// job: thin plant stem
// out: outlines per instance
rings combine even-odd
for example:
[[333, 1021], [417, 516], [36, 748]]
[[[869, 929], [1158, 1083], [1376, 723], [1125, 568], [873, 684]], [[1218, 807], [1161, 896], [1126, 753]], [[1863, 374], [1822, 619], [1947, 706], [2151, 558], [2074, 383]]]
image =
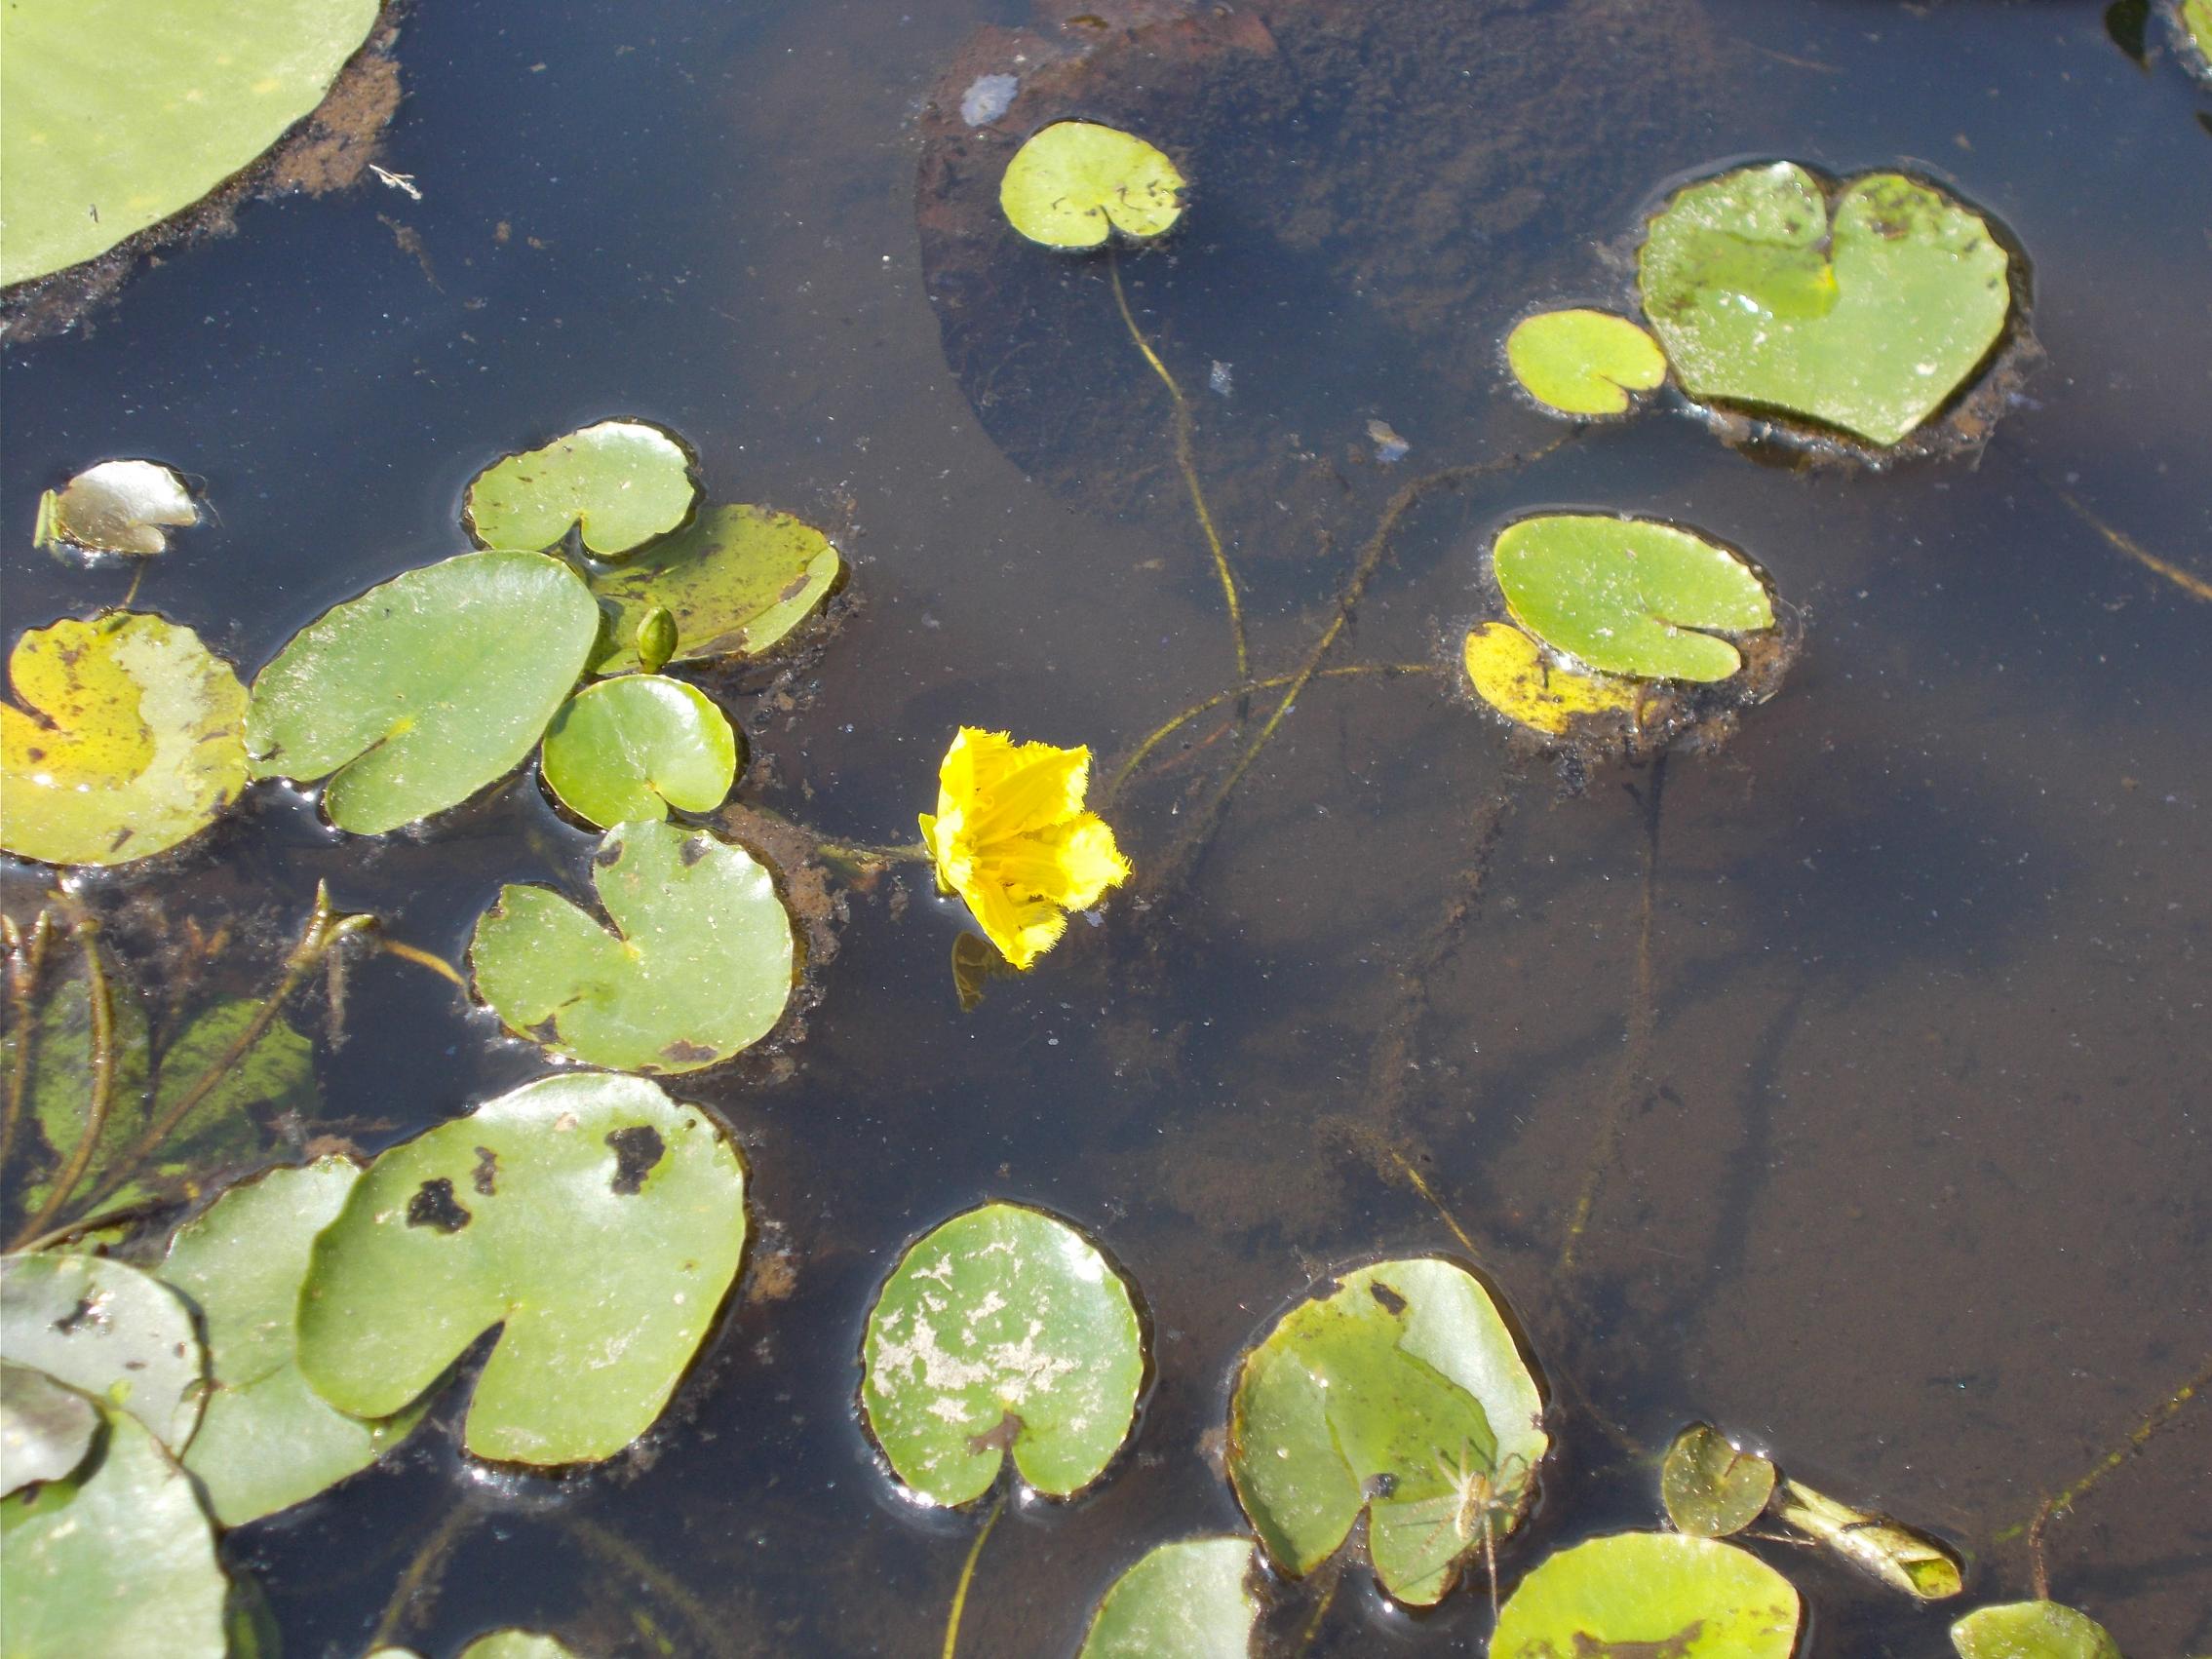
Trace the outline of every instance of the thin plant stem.
[[[2212, 1355], [2208, 1355], [2195, 1373], [2151, 1410], [2120, 1446], [2106, 1453], [2089, 1471], [2056, 1494], [2045, 1498], [2026, 1527], [2035, 1594], [2038, 1600], [2049, 1600], [2049, 1585], [2043, 1538], [2050, 1523], [2068, 1512], [2106, 1478], [2142, 1451], [2153, 1438], [2169, 1426], [2181, 1410], [2198, 1395], [2212, 1386]], [[2016, 1525], [1998, 1535], [1999, 1541], [2018, 1535], [2022, 1528]]]
[[[26, 1241], [37, 1241], [63, 1207], [95, 1156], [111, 1111], [116, 1064], [111, 993], [97, 945], [97, 925], [89, 917], [78, 922], [73, 930], [83, 953], [90, 1017], [91, 1100], [84, 1129], [68, 1161], [52, 1183], [46, 1203], [25, 1223], [10, 1247], [11, 1252], [26, 1249]], [[19, 1039], [27, 1044], [29, 1033], [25, 1026]]]
[[1517, 470], [1546, 457], [1580, 432], [1579, 426], [1531, 451], [1444, 469], [1410, 481], [1392, 496], [1355, 560], [1331, 618], [1293, 675], [1282, 698], [1190, 827], [1165, 869], [1161, 886], [1178, 886], [1195, 867], [1224, 815], [1232, 794], [1343, 634], [1385, 556], [1398, 522], [1422, 497], [1438, 488], [1457, 485], [1491, 474]]
[[52, 935], [51, 912], [41, 909], [26, 936], [12, 917], [0, 916], [0, 937], [6, 946], [7, 1000], [16, 1043], [7, 1080], [4, 1117], [0, 1117], [0, 1168], [4, 1168], [11, 1153], [27, 1094], [34, 1050], [33, 996], [43, 972], [46, 950]]
[[563, 1515], [559, 1524], [573, 1539], [617, 1570], [636, 1577], [679, 1613], [702, 1643], [700, 1652], [733, 1657], [740, 1651], [733, 1642], [727, 1621], [718, 1620], [702, 1601], [672, 1575], [616, 1533], [592, 1521]]
[[2106, 523], [2074, 495], [2062, 488], [2046, 484], [2059, 499], [2115, 550], [2201, 601], [2212, 602], [2212, 582], [2151, 552], [2125, 533]]
[[1646, 847], [1631, 1000], [1620, 1070], [1559, 1256], [1558, 1273], [1563, 1279], [1576, 1270], [1581, 1244], [1606, 1179], [1616, 1159], [1632, 1106], [1647, 1092], [1657, 1019], [1652, 945], [1654, 902], [1660, 839], [1660, 817], [1668, 754], [1662, 750], [1651, 765], [1643, 798]]
[[366, 914], [340, 915], [333, 909], [326, 884], [319, 885], [314, 907], [305, 930], [288, 957], [278, 983], [242, 1028], [184, 1093], [143, 1131], [125, 1155], [107, 1173], [87, 1201], [87, 1212], [117, 1187], [175, 1131], [263, 1036], [290, 996], [336, 944], [349, 935], [373, 925], [374, 917]]
[[1187, 400], [1174, 376], [1145, 336], [1128, 302], [1119, 274], [1117, 256], [1109, 252], [1107, 269], [1115, 302], [1137, 348], [1169, 392], [1173, 410], [1173, 437], [1176, 459], [1190, 497], [1194, 513], [1212, 558], [1226, 607], [1238, 679], [1250, 678], [1247, 637], [1236, 581], [1204, 495], [1194, 463], [1194, 422]]
[[136, 557], [133, 560], [133, 574], [125, 594], [119, 603], [118, 608], [127, 608], [135, 601], [150, 559]]
[[927, 846], [919, 842], [897, 845], [841, 842], [825, 838], [817, 838], [817, 851], [827, 859], [848, 864], [882, 863], [929, 863], [932, 856]]
[[984, 1546], [1006, 1507], [1003, 1490], [994, 1500], [967, 1554], [951, 1602], [942, 1651], [942, 1659], [956, 1659], [958, 1635], [966, 1601]]
[[[1118, 767], [1104, 793], [1102, 806], [1110, 806], [1140, 767], [1157, 748], [1183, 726], [1226, 702], [1292, 683], [1296, 675], [1284, 675], [1241, 684], [1220, 691], [1184, 710], [1150, 732]], [[1445, 675], [1449, 671], [1434, 663], [1406, 663], [1402, 664], [1355, 664], [1318, 671], [1311, 678], [1332, 678], [1361, 676]]]
[[434, 1600], [437, 1578], [461, 1536], [479, 1518], [479, 1512], [463, 1505], [450, 1508], [416, 1551], [394, 1589], [366, 1645], [371, 1651], [391, 1643], [424, 1600]]
[[387, 954], [429, 970], [465, 992], [468, 984], [461, 973], [444, 958], [424, 949], [379, 934], [375, 941], [377, 947]]
[[1333, 1606], [1342, 1576], [1342, 1556], [1341, 1552], [1331, 1557], [1317, 1603], [1302, 1629], [1293, 1651], [1295, 1655], [1301, 1656], [1311, 1647]]

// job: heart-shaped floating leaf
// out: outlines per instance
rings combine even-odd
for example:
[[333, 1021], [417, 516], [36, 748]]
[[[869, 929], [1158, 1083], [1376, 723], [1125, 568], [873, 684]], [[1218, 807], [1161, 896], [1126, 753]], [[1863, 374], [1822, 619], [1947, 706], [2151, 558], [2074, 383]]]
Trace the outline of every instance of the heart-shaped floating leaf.
[[1945, 403], [1982, 362], [2003, 330], [2010, 308], [2007, 256], [1981, 217], [1941, 193], [1897, 174], [1866, 174], [1840, 190], [1833, 209], [1819, 179], [1793, 163], [1738, 170], [1684, 188], [1649, 224], [1638, 266], [1643, 306], [1686, 391], [1694, 398], [1776, 409], [1815, 420], [1887, 446], [1903, 439]]
[[744, 851], [702, 831], [650, 821], [619, 825], [605, 836], [594, 858], [594, 883], [615, 934], [558, 894], [536, 887], [509, 886], [477, 925], [470, 952], [478, 989], [509, 1028], [572, 1058], [619, 1071], [682, 1072], [717, 1062], [757, 1041], [776, 1024], [793, 986], [794, 949], [791, 924], [766, 869]]
[[956, 1507], [990, 1489], [1008, 1451], [1028, 1486], [1052, 1496], [1069, 1496], [1098, 1478], [1129, 1434], [1144, 1370], [1143, 1334], [1129, 1288], [1097, 1248], [1066, 1222], [1023, 1206], [993, 1202], [951, 1218], [912, 1246], [889, 1276], [869, 1318], [864, 1346], [863, 1408], [870, 1428], [900, 1481], [932, 1503]]
[[1667, 1449], [1661, 1468], [1661, 1496], [1670, 1520], [1685, 1533], [1715, 1537], [1729, 1535], [1749, 1525], [1765, 1509], [1774, 1489], [1776, 1475], [1773, 1463], [1761, 1454], [1740, 1450], [1709, 1425], [1695, 1422], [1681, 1432]]
[[1770, 598], [1757, 572], [1735, 552], [1687, 530], [1655, 521], [1588, 514], [1533, 516], [1505, 527], [1493, 546], [1493, 570], [1515, 620], [1543, 642], [1605, 674], [1708, 681], [1727, 678], [1742, 665], [1736, 646], [1700, 630], [1750, 632], [1770, 628], [1774, 620]]
[[662, 675], [635, 675], [595, 682], [571, 697], [556, 716], [545, 736], [541, 768], [547, 785], [568, 809], [603, 830], [623, 822], [665, 818], [671, 806], [689, 812], [710, 812], [726, 798], [737, 768], [737, 736], [718, 706], [695, 687]]
[[86, 260], [185, 208], [244, 169], [316, 106], [381, 15], [377, 0], [197, 0], [182, 6], [160, 0], [110, 0], [102, 5], [10, 6], [0, 67], [0, 194], [6, 201], [6, 236], [0, 240], [0, 284], [11, 285]]
[[550, 1078], [515, 1091], [381, 1154], [315, 1243], [298, 1312], [298, 1363], [313, 1390], [341, 1410], [358, 1417], [386, 1418], [410, 1405], [488, 1328], [504, 1327], [475, 1389], [465, 1430], [469, 1449], [485, 1458], [546, 1466], [608, 1458], [651, 1426], [706, 1335], [738, 1267], [746, 1231], [744, 1171], [736, 1151], [704, 1112], [676, 1102], [645, 1079], [593, 1074]]
[[335, 1410], [308, 1387], [298, 1369], [294, 1322], [313, 1237], [337, 1216], [361, 1171], [346, 1158], [327, 1157], [305, 1167], [277, 1169], [225, 1192], [213, 1207], [178, 1230], [160, 1276], [197, 1305], [206, 1331], [213, 1389], [183, 1462], [204, 1484], [216, 1518], [231, 1527], [293, 1505], [366, 1466], [407, 1436], [420, 1415], [419, 1408], [385, 1420], [366, 1421]]
[[91, 1447], [101, 1418], [91, 1399], [32, 1368], [0, 1361], [0, 1497], [28, 1485], [61, 1480], [80, 1466]]
[[2095, 1621], [2075, 1609], [2045, 1600], [1980, 1607], [1955, 1622], [1949, 1634], [1960, 1659], [2121, 1659], [2121, 1652], [2109, 1633]]
[[571, 525], [579, 525], [585, 550], [602, 558], [618, 558], [683, 523], [697, 495], [691, 456], [677, 436], [648, 422], [611, 419], [580, 429], [536, 449], [511, 455], [484, 471], [471, 482], [464, 505], [464, 521], [480, 546], [542, 551], [563, 540]]
[[88, 622], [66, 619], [22, 634], [10, 654], [10, 676], [20, 707], [0, 704], [0, 753], [4, 753], [6, 808], [0, 846], [20, 856], [57, 864], [117, 865], [166, 851], [205, 829], [235, 799], [247, 781], [247, 754], [240, 739], [247, 713], [246, 692], [229, 665], [209, 652], [192, 630], [153, 614], [110, 610]]
[[122, 1261], [77, 1254], [40, 1253], [0, 1257], [0, 1356], [17, 1365], [29, 1367], [135, 1417], [173, 1450], [183, 1450], [201, 1418], [207, 1364], [188, 1307], [169, 1287]]
[[495, 551], [463, 556], [407, 572], [330, 611], [298, 634], [255, 680], [245, 732], [256, 774], [311, 781], [330, 776], [324, 810], [338, 829], [376, 834], [458, 804], [522, 763], [577, 679], [598, 636], [600, 614], [582, 581], [565, 562], [534, 553]]
[[1492, 708], [1518, 723], [1551, 736], [1569, 736], [1582, 720], [1605, 714], [1636, 715], [1640, 693], [1636, 682], [1586, 673], [1550, 658], [1533, 637], [1508, 624], [1489, 621], [1471, 629], [1464, 643], [1464, 664], [1473, 689]]
[[1523, 320], [1508, 334], [1506, 349], [1509, 367], [1524, 389], [1546, 405], [1575, 415], [1614, 415], [1629, 409], [1632, 392], [1650, 390], [1664, 382], [1666, 356], [1648, 332], [1626, 318], [1592, 309], [1572, 309], [1539, 313]]
[[1249, 1537], [1189, 1538], [1156, 1547], [1126, 1570], [1107, 1591], [1095, 1615], [1077, 1659], [1250, 1659], [1252, 1633], [1261, 1607], [1250, 1585], [1257, 1560]]
[[704, 513], [690, 526], [614, 569], [592, 577], [593, 590], [615, 610], [610, 653], [594, 664], [594, 673], [612, 675], [640, 669], [639, 636], [654, 609], [666, 611], [676, 631], [675, 643], [661, 662], [701, 662], [765, 653], [796, 630], [828, 597], [842, 567], [837, 553], [821, 531], [794, 517], [757, 506], [737, 505]]
[[195, 525], [200, 514], [182, 475], [167, 465], [147, 460], [128, 459], [101, 462], [73, 477], [59, 492], [47, 490], [40, 499], [33, 545], [51, 547], [64, 543], [92, 552], [140, 556], [158, 555], [168, 547], [164, 528]]
[[1565, 1654], [1648, 1652], [1675, 1659], [1791, 1659], [1802, 1614], [1799, 1595], [1782, 1575], [1746, 1551], [1716, 1540], [1680, 1534], [1629, 1533], [1595, 1538], [1551, 1556], [1523, 1580], [1503, 1607], [1489, 1647], [1490, 1659], [1551, 1659]]
[[1240, 1501], [1275, 1564], [1296, 1577], [1309, 1572], [1341, 1546], [1364, 1508], [1370, 1513], [1369, 1551], [1382, 1585], [1400, 1601], [1428, 1606], [1450, 1592], [1462, 1562], [1512, 1530], [1533, 1493], [1534, 1473], [1549, 1445], [1537, 1384], [1489, 1292], [1471, 1274], [1447, 1260], [1417, 1258], [1383, 1262], [1343, 1275], [1333, 1292], [1293, 1308], [1244, 1360], [1232, 1406], [1227, 1465]]
[[1028, 138], [1011, 161], [1001, 181], [1000, 202], [1008, 221], [1026, 238], [1053, 249], [1072, 251], [1099, 247], [1116, 229], [1137, 241], [1156, 237], [1170, 229], [1182, 214], [1185, 179], [1164, 153], [1136, 135], [1100, 124], [1070, 119], [1047, 126]]
[[163, 1659], [224, 1659], [226, 1584], [216, 1557], [213, 1532], [189, 1477], [136, 1419], [123, 1411], [103, 1411], [101, 1445], [78, 1471], [60, 1480], [0, 1498], [0, 1551], [8, 1564], [0, 1576], [0, 1619], [9, 1659], [87, 1659], [91, 1656], [159, 1655]]

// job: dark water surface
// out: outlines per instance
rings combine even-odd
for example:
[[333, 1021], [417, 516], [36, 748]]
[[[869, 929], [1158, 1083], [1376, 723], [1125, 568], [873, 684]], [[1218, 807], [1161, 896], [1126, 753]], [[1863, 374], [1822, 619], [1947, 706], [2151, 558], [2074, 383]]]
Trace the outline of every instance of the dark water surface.
[[[1670, 764], [1654, 890], [1655, 1093], [1630, 1118], [1572, 1277], [1556, 1261], [1616, 1079], [1633, 988], [1649, 777], [1600, 773], [1575, 795], [1433, 679], [1316, 684], [1263, 756], [1188, 888], [1090, 928], [963, 1017], [944, 964], [961, 916], [914, 881], [858, 897], [793, 1067], [709, 1072], [676, 1091], [718, 1108], [747, 1146], [759, 1229], [745, 1299], [644, 1449], [563, 1482], [473, 1470], [444, 1433], [227, 1546], [267, 1586], [292, 1654], [358, 1654], [410, 1560], [457, 1506], [477, 1518], [402, 1630], [431, 1655], [494, 1623], [561, 1628], [595, 1652], [933, 1653], [974, 1518], [919, 1513], [894, 1496], [853, 1417], [860, 1325], [876, 1282], [915, 1232], [989, 1194], [1043, 1203], [1097, 1236], [1144, 1289], [1158, 1370], [1130, 1453], [1081, 1501], [1018, 1507], [983, 1556], [963, 1653], [1071, 1654], [1099, 1590], [1149, 1543], [1239, 1522], [1209, 1452], [1240, 1348], [1332, 1263], [1455, 1247], [1436, 1213], [1371, 1154], [1380, 1140], [1415, 1158], [1524, 1321], [1560, 1403], [1561, 1459], [1505, 1579], [1578, 1534], [1655, 1520], [1655, 1479], [1596, 1419], [1654, 1453], [1692, 1415], [1759, 1441], [1811, 1485], [1942, 1531], [1972, 1557], [1972, 1601], [2026, 1594], [2023, 1545], [1996, 1539], [2112, 1447], [2212, 1348], [2210, 606], [2117, 555], [2055, 491], [2172, 559], [2212, 575], [2212, 156], [2203, 93], [2167, 57], [2141, 70], [2106, 40], [2097, 4], [1851, 0], [1394, 0], [1359, 7], [1272, 7], [1273, 54], [1184, 65], [1102, 47], [1094, 113], [1135, 119], [1190, 164], [1202, 194], [1174, 250], [1126, 261], [1133, 300], [1198, 407], [1197, 455], [1247, 587], [1257, 663], [1278, 674], [1301, 655], [1389, 491], [1419, 468], [1515, 453], [1557, 430], [1508, 392], [1494, 342], [1533, 301], [1617, 296], [1616, 251], [1668, 181], [1744, 156], [1928, 172], [1995, 214], [2030, 253], [2043, 365], [1982, 454], [1877, 473], [1759, 466], [1665, 406], [1410, 517], [1339, 660], [1435, 660], [1477, 607], [1478, 554], [1498, 519], [1539, 505], [1595, 504], [1685, 518], [1754, 553], [1807, 617], [1804, 659], [1724, 753]], [[836, 527], [858, 601], [793, 712], [760, 721], [742, 792], [841, 836], [908, 839], [952, 727], [979, 723], [1116, 754], [1232, 678], [1216, 588], [1168, 458], [1165, 402], [1127, 343], [1098, 264], [951, 265], [916, 168], [947, 127], [924, 107], [983, 26], [1032, 20], [978, 0], [414, 9], [401, 40], [408, 95], [383, 159], [422, 188], [249, 208], [236, 235], [147, 269], [85, 330], [6, 357], [9, 631], [118, 597], [123, 582], [27, 553], [36, 491], [99, 455], [155, 455], [200, 476], [219, 521], [180, 536], [139, 595], [252, 670], [320, 610], [390, 573], [460, 551], [459, 492], [501, 450], [615, 412], [663, 420], [697, 445], [711, 496], [769, 503]], [[454, 957], [502, 879], [578, 878], [588, 845], [524, 781], [409, 836], [338, 841], [271, 791], [175, 865], [93, 885], [232, 908], [271, 938], [293, 929], [319, 877], [406, 939]], [[2053, 1584], [2142, 1659], [2212, 1649], [2212, 1412], [2199, 1404], [2052, 1530]], [[380, 958], [353, 969], [344, 1042], [322, 1053], [331, 1121], [374, 1148], [545, 1069], [431, 977]], [[1814, 1607], [1814, 1654], [1938, 1654], [1953, 1609], [1918, 1610], [1808, 1555], [1768, 1547]], [[1314, 1653], [1479, 1652], [1491, 1616], [1479, 1588], [1412, 1618], [1364, 1590], [1340, 1596]], [[1223, 714], [1195, 723], [1113, 811], [1139, 865], [1164, 857], [1229, 750]], [[1411, 997], [1404, 978], [1509, 796], [1480, 906]], [[1375, 464], [1371, 417], [1413, 443], [1396, 472]], [[759, 1266], [782, 1249], [797, 1278], [772, 1300]]]

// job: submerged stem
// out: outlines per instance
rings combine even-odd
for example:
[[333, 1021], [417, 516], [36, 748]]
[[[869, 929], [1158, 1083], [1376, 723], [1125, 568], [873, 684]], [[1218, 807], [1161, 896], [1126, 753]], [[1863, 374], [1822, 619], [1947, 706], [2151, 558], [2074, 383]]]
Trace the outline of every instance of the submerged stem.
[[631, 1574], [670, 1604], [689, 1625], [702, 1644], [698, 1652], [734, 1656], [738, 1651], [726, 1621], [718, 1621], [709, 1609], [677, 1579], [613, 1531], [586, 1519], [563, 1515], [559, 1523], [569, 1536], [618, 1570]]
[[461, 973], [444, 958], [424, 949], [379, 934], [375, 942], [377, 947], [386, 953], [431, 971], [465, 992], [468, 984]]
[[[46, 1202], [24, 1224], [9, 1247], [10, 1251], [25, 1250], [27, 1241], [38, 1241], [84, 1176], [97, 1151], [112, 1106], [116, 1062], [111, 993], [97, 945], [97, 924], [85, 917], [72, 929], [83, 952], [90, 1020], [91, 1099], [84, 1128], [66, 1164], [53, 1181]], [[19, 1027], [19, 1061], [27, 1063], [28, 1025]]]
[[371, 1651], [388, 1645], [402, 1631], [409, 1613], [417, 1610], [417, 1598], [434, 1595], [436, 1578], [461, 1536], [479, 1517], [479, 1511], [459, 1505], [448, 1511], [420, 1546], [403, 1573], [369, 1639], [367, 1648]]
[[1109, 252], [1107, 265], [1112, 293], [1135, 345], [1167, 389], [1173, 405], [1173, 435], [1176, 459], [1190, 497], [1194, 513], [1210, 553], [1223, 596], [1229, 621], [1236, 672], [1240, 680], [1250, 676], [1246, 632], [1235, 579], [1207, 503], [1195, 469], [1193, 442], [1194, 422], [1187, 400], [1173, 375], [1143, 333], [1128, 303], [1119, 275], [1117, 258]]
[[983, 1548], [1004, 1510], [1005, 1496], [1002, 1490], [994, 1500], [970, 1548], [962, 1567], [950, 1607], [941, 1659], [956, 1659], [958, 1635], [966, 1601]]
[[41, 909], [26, 936], [12, 917], [0, 916], [0, 937], [6, 947], [6, 998], [16, 1041], [7, 1077], [4, 1116], [0, 1116], [0, 1169], [6, 1168], [27, 1095], [34, 1047], [34, 993], [43, 970], [46, 948], [52, 935], [51, 912]]
[[1633, 984], [1623, 1054], [1617, 1079], [1561, 1252], [1557, 1270], [1562, 1279], [1575, 1271], [1580, 1244], [1607, 1177], [1614, 1163], [1632, 1106], [1647, 1092], [1657, 1015], [1651, 943], [1660, 837], [1660, 815], [1668, 755], [1663, 749], [1652, 762], [1644, 798], [1646, 849]]

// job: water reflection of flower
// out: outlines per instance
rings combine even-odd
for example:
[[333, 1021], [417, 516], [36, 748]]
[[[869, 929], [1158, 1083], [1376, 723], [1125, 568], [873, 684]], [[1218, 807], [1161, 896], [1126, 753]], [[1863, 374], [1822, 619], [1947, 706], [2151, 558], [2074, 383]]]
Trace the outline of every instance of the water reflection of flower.
[[938, 811], [918, 820], [942, 888], [960, 896], [988, 938], [1014, 968], [1025, 971], [1061, 937], [1067, 911], [1088, 907], [1131, 873], [1108, 824], [1084, 808], [1090, 762], [1088, 748], [1065, 749], [1037, 742], [1016, 744], [1008, 734], [962, 727], [941, 762]]

